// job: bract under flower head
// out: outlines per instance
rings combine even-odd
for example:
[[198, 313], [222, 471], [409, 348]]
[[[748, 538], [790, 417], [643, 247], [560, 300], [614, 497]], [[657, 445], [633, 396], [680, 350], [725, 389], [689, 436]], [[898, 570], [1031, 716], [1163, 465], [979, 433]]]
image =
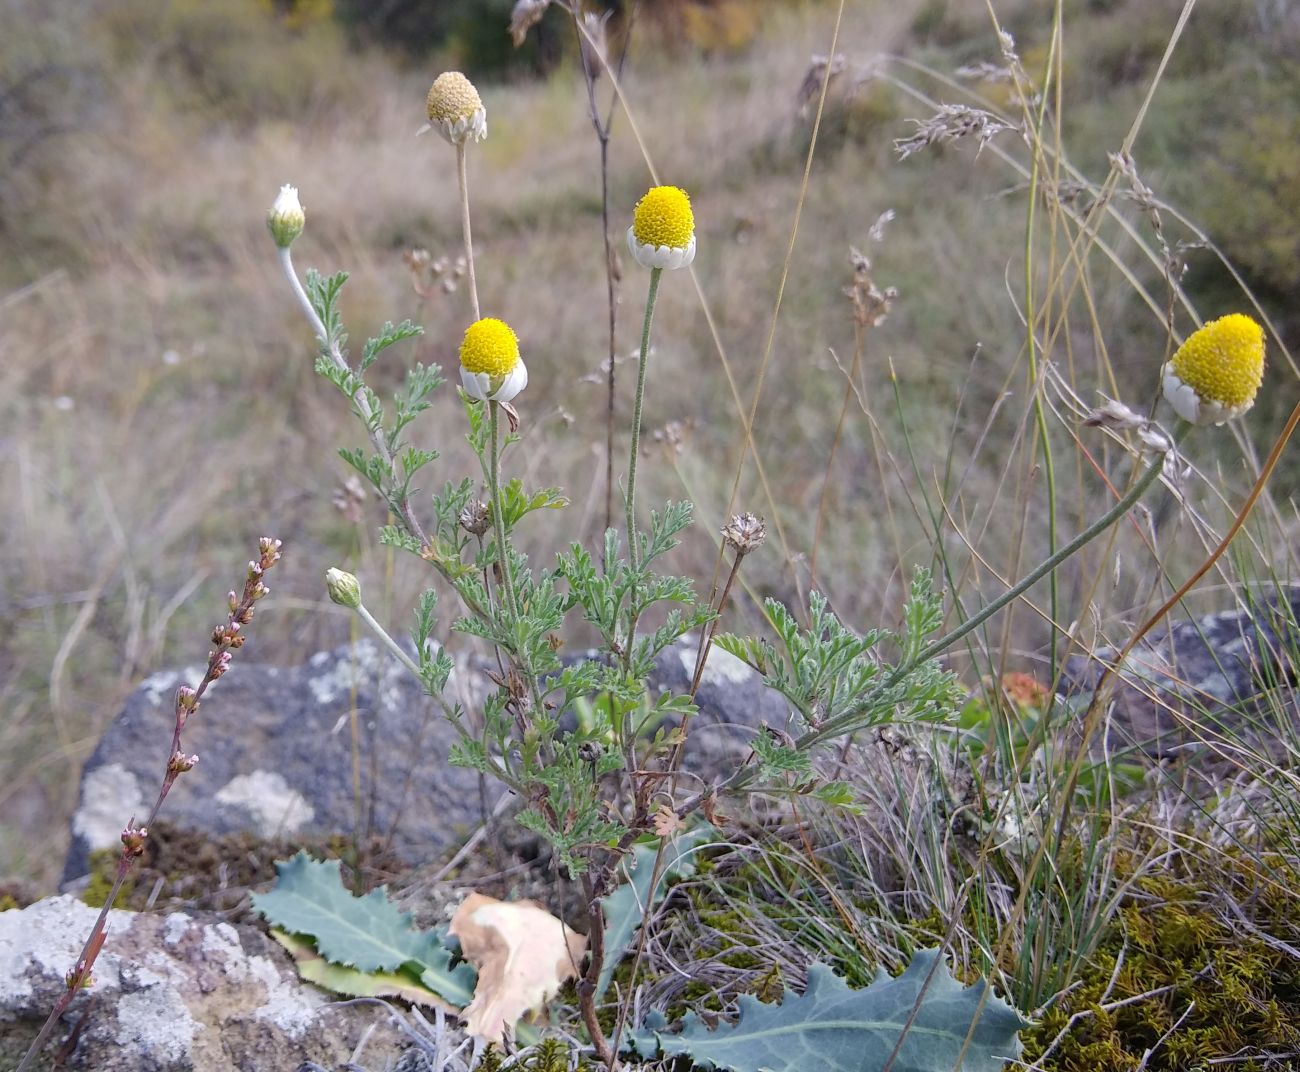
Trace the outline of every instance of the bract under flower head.
[[1195, 424], [1219, 424], [1242, 415], [1251, 408], [1262, 381], [1264, 368], [1264, 332], [1260, 325], [1244, 314], [1230, 314], [1205, 324], [1188, 338], [1162, 370], [1163, 390], [1166, 398], [1181, 417]]
[[302, 232], [305, 226], [305, 212], [300, 202], [297, 188], [287, 184], [282, 186], [268, 214], [267, 224], [277, 246], [283, 249], [289, 247]]
[[487, 137], [486, 110], [475, 87], [465, 75], [457, 71], [450, 71], [439, 75], [428, 92], [426, 106], [430, 125], [439, 131], [448, 142], [455, 145], [463, 144], [468, 140], [480, 141]]
[[635, 206], [633, 223], [626, 234], [631, 255], [645, 267], [667, 269], [686, 267], [692, 263], [696, 248], [693, 213], [688, 195], [680, 187], [658, 186], [650, 189]]
[[527, 386], [528, 378], [527, 369], [520, 355], [517, 336], [505, 322], [495, 318], [483, 318], [470, 325], [466, 330], [460, 349], [461, 380], [466, 393], [472, 397], [483, 401], [508, 402]]

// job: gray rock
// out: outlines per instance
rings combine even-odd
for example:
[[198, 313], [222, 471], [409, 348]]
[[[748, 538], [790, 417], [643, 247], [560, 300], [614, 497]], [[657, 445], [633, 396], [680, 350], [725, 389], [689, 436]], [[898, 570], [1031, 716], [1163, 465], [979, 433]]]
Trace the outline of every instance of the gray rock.
[[[213, 685], [184, 730], [183, 749], [200, 757], [197, 767], [177, 779], [160, 814], [181, 828], [219, 835], [247, 831], [263, 836], [312, 837], [357, 830], [358, 819], [353, 777], [352, 712], [356, 712], [359, 733], [362, 822], [369, 831], [392, 835], [397, 852], [415, 858], [450, 843], [479, 817], [478, 775], [446, 763], [452, 731], [406, 669], [368, 638], [335, 651], [319, 653], [299, 667], [288, 669], [235, 661], [230, 671]], [[102, 847], [120, 848], [120, 830], [133, 815], [141, 822], [152, 806], [170, 748], [176, 687], [199, 681], [202, 670], [197, 667], [152, 675], [135, 691], [105, 733], [85, 767], [64, 877], [67, 882], [87, 873], [89, 853]]]
[[[1278, 714], [1300, 729], [1292, 686], [1295, 681], [1295, 657], [1300, 648], [1296, 616], [1300, 606], [1300, 589], [1287, 587], [1235, 610], [1176, 621], [1155, 629], [1137, 645], [1114, 676], [1110, 710], [1111, 750], [1130, 746], [1152, 757], [1167, 757], [1185, 751], [1189, 745], [1218, 738], [1267, 749], [1286, 728], [1278, 726]], [[1107, 667], [1114, 665], [1120, 651], [1109, 647], [1067, 659], [1057, 693], [1083, 708], [1091, 699]]]
[[[380, 1006], [334, 1005], [327, 995], [300, 981], [287, 957], [271, 939], [252, 928], [232, 926], [213, 914], [180, 912], [149, 914], [114, 911], [109, 916], [106, 941], [93, 969], [94, 985], [75, 997], [48, 1053], [56, 1051], [71, 1026], [86, 1016], [66, 1068], [123, 1072], [210, 1072], [292, 1070], [307, 1060], [332, 1069], [346, 1063], [365, 1034], [365, 1062], [381, 1068], [402, 1049], [402, 1034]], [[0, 914], [0, 1067], [14, 1067], [64, 989], [64, 974], [73, 966], [98, 913], [70, 896], [59, 896]]]
[[[360, 734], [362, 807], [365, 829], [391, 838], [395, 852], [415, 863], [458, 843], [481, 818], [479, 776], [446, 762], [456, 733], [406, 669], [367, 637], [356, 644], [315, 655], [300, 667], [285, 669], [237, 661], [215, 684], [184, 731], [183, 749], [200, 757], [197, 767], [177, 780], [160, 815], [179, 827], [216, 835], [248, 831], [262, 836], [317, 837], [358, 830], [350, 719], [355, 705]], [[200, 680], [200, 667], [154, 674], [130, 696], [85, 766], [64, 877], [68, 883], [88, 873], [88, 855], [97, 848], [120, 848], [120, 833], [131, 816], [142, 822], [152, 805], [170, 747], [175, 688]], [[705, 779], [725, 774], [743, 756], [750, 733], [762, 723], [783, 724], [786, 705], [743, 663], [717, 648], [712, 652], [697, 698], [700, 706], [687, 755], [687, 768]], [[694, 665], [696, 640], [686, 637], [661, 655], [653, 689], [686, 691]], [[448, 698], [475, 712], [491, 685], [482, 666], [461, 665], [451, 678]], [[488, 808], [502, 790], [489, 785]]]

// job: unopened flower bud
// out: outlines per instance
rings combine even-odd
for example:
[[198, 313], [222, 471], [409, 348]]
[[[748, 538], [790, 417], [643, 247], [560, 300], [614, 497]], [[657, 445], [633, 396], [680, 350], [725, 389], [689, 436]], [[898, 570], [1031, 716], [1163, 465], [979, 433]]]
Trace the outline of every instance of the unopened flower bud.
[[233, 590], [228, 593], [228, 605], [229, 609], [232, 613], [235, 612], [238, 606], [238, 598], [235, 592]]
[[302, 232], [305, 225], [305, 212], [299, 200], [297, 188], [290, 185], [283, 185], [267, 217], [267, 225], [277, 246], [282, 249], [287, 249]]
[[141, 827], [137, 828], [129, 824], [121, 833], [121, 838], [124, 848], [124, 854], [129, 857], [138, 857], [143, 854], [145, 842], [148, 837], [148, 827]]
[[764, 521], [752, 513], [733, 515], [731, 521], [721, 530], [725, 543], [739, 555], [745, 555], [757, 549], [765, 540], [766, 532]]
[[193, 711], [198, 705], [196, 690], [189, 686], [182, 686], [178, 689], [176, 701], [178, 709], [189, 711]]
[[178, 774], [187, 772], [193, 769], [199, 759], [197, 754], [187, 755], [177, 749], [169, 760], [167, 769], [169, 773]]
[[357, 578], [353, 575], [337, 568], [329, 568], [326, 573], [326, 586], [329, 597], [335, 604], [354, 609], [360, 606], [361, 600], [360, 586]]

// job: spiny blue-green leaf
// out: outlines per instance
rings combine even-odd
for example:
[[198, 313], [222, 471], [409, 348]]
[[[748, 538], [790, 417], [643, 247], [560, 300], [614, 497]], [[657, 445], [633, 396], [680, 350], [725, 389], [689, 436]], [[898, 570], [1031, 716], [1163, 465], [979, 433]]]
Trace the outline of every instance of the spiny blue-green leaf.
[[646, 906], [657, 903], [670, 879], [688, 877], [694, 870], [693, 857], [700, 847], [717, 837], [717, 830], [711, 825], [705, 824], [678, 836], [665, 847], [663, 868], [652, 898], [649, 892], [658, 845], [638, 845], [633, 848], [630, 880], [603, 900], [605, 919], [605, 960], [597, 987], [597, 999], [601, 997], [609, 986], [616, 968], [630, 944], [633, 936], [644, 918]]
[[658, 1047], [666, 1055], [687, 1055], [698, 1065], [743, 1072], [879, 1072], [889, 1063], [890, 1072], [1002, 1072], [1004, 1062], [1017, 1057], [1022, 1049], [1017, 1033], [1025, 1024], [1018, 1012], [978, 984], [965, 989], [950, 975], [937, 949], [917, 951], [906, 971], [896, 979], [879, 972], [874, 984], [855, 991], [825, 966], [815, 963], [809, 971], [807, 988], [801, 996], [787, 992], [781, 1004], [763, 1004], [750, 995], [741, 996], [739, 1022], [709, 1031], [694, 1013], [687, 1015], [682, 1032], [673, 1036], [654, 1029], [636, 1034], [632, 1040], [638, 1051], [649, 1056]]
[[338, 861], [317, 862], [301, 851], [288, 861], [277, 862], [278, 880], [270, 892], [253, 896], [254, 908], [276, 927], [312, 937], [320, 954], [330, 961], [364, 971], [393, 971], [405, 964], [413, 964], [423, 984], [452, 1004], [464, 1007], [472, 998], [475, 972], [465, 963], [450, 969], [450, 952], [442, 945], [444, 930], [412, 931], [409, 914], [401, 912], [388, 900], [383, 887], [355, 898], [343, 885]]

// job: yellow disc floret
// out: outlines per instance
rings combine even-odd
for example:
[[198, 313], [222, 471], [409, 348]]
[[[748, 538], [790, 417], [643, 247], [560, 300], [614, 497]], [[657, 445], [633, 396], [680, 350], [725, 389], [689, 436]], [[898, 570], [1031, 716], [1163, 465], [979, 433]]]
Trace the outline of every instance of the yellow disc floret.
[[1264, 366], [1264, 333], [1262, 327], [1247, 315], [1231, 314], [1208, 323], [1191, 335], [1176, 352], [1168, 367], [1183, 383], [1192, 388], [1203, 403], [1216, 403], [1228, 410], [1239, 410], [1251, 404], [1262, 382]]
[[470, 80], [462, 72], [450, 71], [439, 75], [432, 85], [427, 96], [427, 113], [431, 122], [466, 120], [472, 118], [483, 106], [481, 98]]
[[493, 378], [503, 377], [510, 373], [520, 361], [518, 339], [513, 330], [502, 320], [494, 318], [483, 318], [467, 327], [460, 349], [460, 362], [463, 369], [476, 374], [484, 373]]
[[694, 219], [688, 195], [681, 188], [670, 186], [659, 186], [650, 189], [636, 204], [632, 229], [636, 240], [644, 245], [682, 249], [688, 246], [694, 234]]

